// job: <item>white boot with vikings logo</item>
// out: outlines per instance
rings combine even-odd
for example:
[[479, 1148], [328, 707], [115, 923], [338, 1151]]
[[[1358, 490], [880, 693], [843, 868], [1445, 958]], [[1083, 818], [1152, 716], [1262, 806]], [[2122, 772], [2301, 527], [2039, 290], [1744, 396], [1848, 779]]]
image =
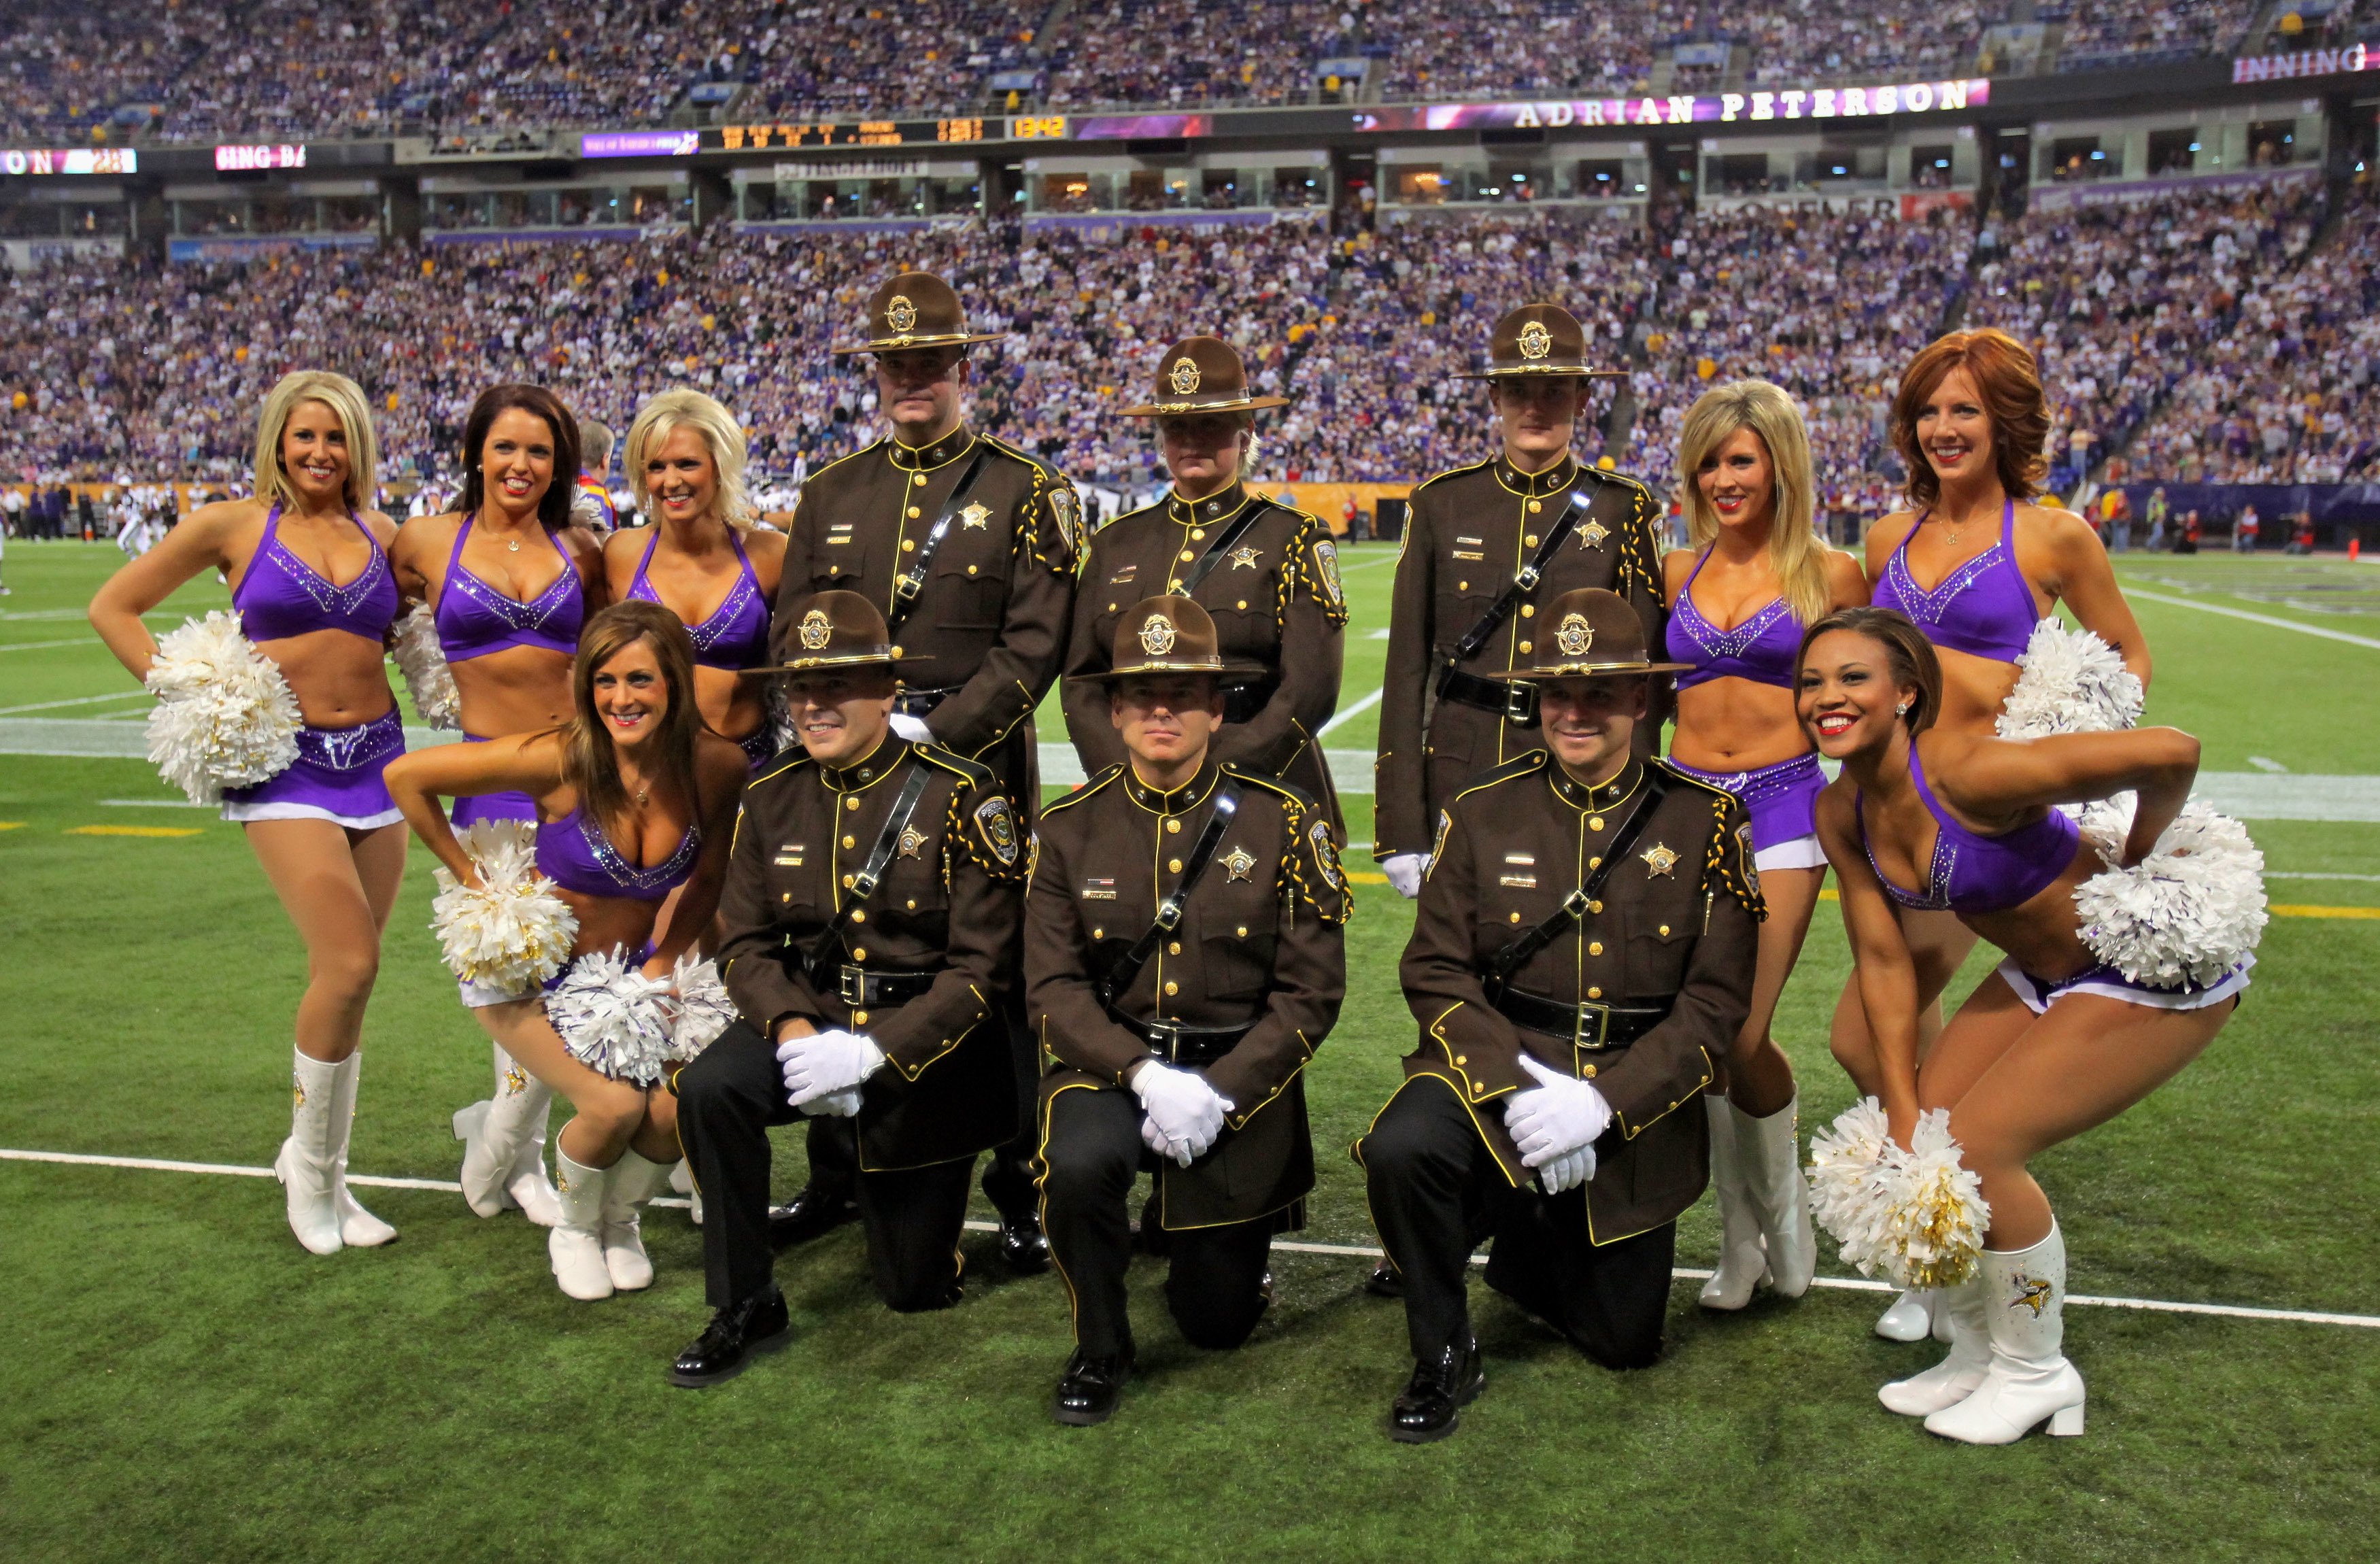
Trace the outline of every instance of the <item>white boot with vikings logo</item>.
[[552, 1227], [562, 1219], [554, 1191], [544, 1171], [543, 1141], [552, 1098], [551, 1089], [532, 1076], [500, 1046], [492, 1046], [495, 1086], [494, 1096], [454, 1114], [454, 1134], [467, 1147], [459, 1178], [467, 1202], [476, 1214], [489, 1218], [516, 1206], [536, 1225]]
[[1973, 1395], [1926, 1418], [1928, 1431], [1970, 1444], [2010, 1445], [2046, 1419], [2053, 1436], [2080, 1436], [2084, 1430], [2085, 1386], [2062, 1350], [2062, 1310], [2066, 1298], [2066, 1257], [2061, 1234], [2054, 1223], [2047, 1236], [2025, 1251], [1985, 1251], [1980, 1258], [1980, 1289], [1992, 1346], [1992, 1360]]
[[317, 1255], [332, 1255], [344, 1247], [336, 1194], [336, 1148], [334, 1133], [337, 1066], [296, 1051], [293, 1068], [292, 1128], [273, 1164], [273, 1172], [285, 1188], [286, 1216], [292, 1231], [305, 1248]]

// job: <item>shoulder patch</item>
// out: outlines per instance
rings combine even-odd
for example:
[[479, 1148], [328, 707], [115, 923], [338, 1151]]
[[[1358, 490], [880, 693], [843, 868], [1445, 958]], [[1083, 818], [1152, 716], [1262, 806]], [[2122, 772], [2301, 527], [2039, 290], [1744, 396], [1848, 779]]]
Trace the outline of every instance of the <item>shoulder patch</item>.
[[1428, 868], [1434, 869], [1436, 863], [1441, 858], [1451, 827], [1451, 811], [1441, 807], [1433, 839]]
[[1328, 601], [1336, 606], [1344, 603], [1344, 591], [1335, 543], [1331, 538], [1326, 536], [1318, 540], [1312, 547], [1319, 584]]
[[1317, 818], [1307, 830], [1307, 839], [1322, 879], [1335, 891], [1345, 891], [1346, 884], [1343, 868], [1340, 861], [1335, 841], [1328, 819]]
[[974, 818], [987, 846], [1003, 866], [1015, 866], [1022, 851], [1022, 840], [1013, 810], [1005, 795], [994, 794], [978, 803], [974, 811]]
[[1087, 536], [1083, 524], [1079, 495], [1072, 484], [1060, 479], [1048, 490], [1048, 502], [1052, 518], [1062, 540], [1071, 553], [1079, 559], [1086, 552]]

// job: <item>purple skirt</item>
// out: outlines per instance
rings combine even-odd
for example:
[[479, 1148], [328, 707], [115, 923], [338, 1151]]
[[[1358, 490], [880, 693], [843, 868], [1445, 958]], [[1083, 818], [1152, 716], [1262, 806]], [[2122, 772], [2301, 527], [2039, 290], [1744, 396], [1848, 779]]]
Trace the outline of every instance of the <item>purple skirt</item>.
[[402, 818], [382, 777], [386, 763], [406, 750], [402, 716], [394, 709], [382, 717], [356, 726], [340, 729], [302, 728], [298, 736], [298, 757], [290, 766], [260, 784], [225, 791], [221, 818], [232, 821], [322, 818], [352, 830], [370, 830], [395, 823]]
[[1707, 771], [1670, 758], [1668, 763], [1680, 772], [1733, 794], [1743, 806], [1751, 822], [1755, 852], [1815, 835], [1815, 801], [1828, 782], [1813, 752], [1774, 765], [1732, 774]]
[[[530, 795], [516, 790], [458, 797], [454, 800], [450, 816], [451, 824], [457, 830], [480, 820], [521, 820], [535, 826], [538, 820], [536, 803]], [[465, 734], [465, 743], [489, 743], [486, 737]]]
[[2012, 958], [2003, 960], [1997, 972], [2027, 1007], [2036, 1014], [2044, 1013], [2056, 1000], [2070, 994], [2091, 994], [2151, 1008], [2180, 1010], [2208, 1008], [2241, 993], [2249, 985], [2255, 956], [2251, 952], [2215, 983], [2203, 988], [2156, 988], [2130, 978], [2111, 965], [2101, 963], [2067, 978], [2051, 980], [2024, 972]]

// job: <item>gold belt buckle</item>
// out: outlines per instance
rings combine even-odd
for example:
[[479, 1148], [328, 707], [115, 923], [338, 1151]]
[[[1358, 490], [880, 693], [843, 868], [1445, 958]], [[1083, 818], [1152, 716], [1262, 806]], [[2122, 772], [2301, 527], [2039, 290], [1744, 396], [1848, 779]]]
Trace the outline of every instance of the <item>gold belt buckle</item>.
[[[1586, 1001], [1578, 1004], [1578, 1016], [1573, 1034], [1573, 1055], [1591, 1050], [1599, 1050], [1608, 1045], [1610, 1007], [1597, 1002]], [[1593, 1037], [1589, 1036], [1588, 1017], [1594, 1016]], [[1574, 1056], [1574, 1071], [1578, 1063]]]

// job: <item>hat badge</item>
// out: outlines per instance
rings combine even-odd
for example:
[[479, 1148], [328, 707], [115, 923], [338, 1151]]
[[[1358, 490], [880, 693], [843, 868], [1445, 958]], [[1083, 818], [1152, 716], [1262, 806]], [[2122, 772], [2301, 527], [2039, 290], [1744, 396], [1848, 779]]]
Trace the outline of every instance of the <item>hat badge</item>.
[[1177, 394], [1187, 395], [1196, 392], [1201, 382], [1201, 374], [1196, 362], [1184, 356], [1175, 363], [1170, 373], [1170, 384]]
[[886, 306], [885, 316], [888, 326], [895, 333], [904, 333], [910, 332], [917, 323], [917, 312], [916, 306], [906, 296], [895, 295], [889, 299]]
[[1524, 358], [1535, 361], [1546, 358], [1551, 351], [1552, 342], [1550, 333], [1542, 322], [1532, 321], [1523, 327], [1518, 335], [1518, 348]]
[[1592, 626], [1583, 614], [1573, 612], [1565, 616], [1555, 634], [1556, 645], [1563, 656], [1572, 658], [1584, 657], [1591, 649], [1594, 637]]
[[1161, 613], [1152, 613], [1138, 632], [1138, 639], [1145, 651], [1151, 656], [1163, 656], [1175, 646], [1178, 637], [1176, 627], [1171, 619]]
[[832, 625], [828, 616], [822, 610], [813, 609], [806, 613], [798, 624], [797, 632], [802, 646], [808, 650], [815, 651], [826, 649], [832, 637]]

